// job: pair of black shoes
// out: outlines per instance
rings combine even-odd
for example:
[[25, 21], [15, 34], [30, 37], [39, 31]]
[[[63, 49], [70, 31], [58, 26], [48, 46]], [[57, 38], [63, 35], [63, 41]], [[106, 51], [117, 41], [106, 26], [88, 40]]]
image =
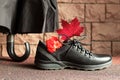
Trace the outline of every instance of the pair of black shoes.
[[70, 40], [65, 42], [64, 42], [63, 46], [55, 52], [52, 54], [48, 52], [45, 44], [40, 41], [38, 45], [36, 54], [35, 59], [35, 64], [38, 68], [43, 69], [51, 70], [52, 69], [54, 70], [68, 68], [73, 68], [85, 70], [96, 70], [103, 69], [109, 67], [112, 63], [112, 57], [108, 55], [102, 54], [94, 54], [87, 50], [83, 47], [82, 46], [80, 42], [76, 40]]

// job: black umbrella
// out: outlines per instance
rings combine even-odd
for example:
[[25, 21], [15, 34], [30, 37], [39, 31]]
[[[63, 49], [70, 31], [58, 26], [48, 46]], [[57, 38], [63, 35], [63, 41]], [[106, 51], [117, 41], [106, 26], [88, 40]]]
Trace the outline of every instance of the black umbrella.
[[25, 60], [29, 57], [30, 51], [30, 47], [29, 43], [26, 42], [25, 45], [26, 49], [25, 53], [22, 57], [18, 57], [15, 52], [14, 49], [14, 35], [18, 33], [20, 34], [33, 33], [37, 33], [52, 32], [56, 29], [58, 28], [58, 13], [57, 4], [57, 0], [0, 0], [0, 32], [9, 34], [8, 35], [7, 38], [7, 50], [10, 57], [15, 61], [21, 61]]

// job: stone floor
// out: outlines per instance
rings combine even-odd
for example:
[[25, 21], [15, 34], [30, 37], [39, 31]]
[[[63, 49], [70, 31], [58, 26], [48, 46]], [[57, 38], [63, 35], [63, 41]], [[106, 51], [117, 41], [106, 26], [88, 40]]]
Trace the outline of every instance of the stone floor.
[[75, 70], [71, 69], [59, 70], [39, 70], [34, 66], [33, 61], [34, 63], [34, 58], [30, 58], [25, 61], [21, 63], [13, 62], [9, 59], [7, 58], [0, 58], [0, 80], [120, 80], [120, 57], [113, 57], [113, 62], [112, 66], [108, 68], [103, 70], [93, 71], [89, 71]]

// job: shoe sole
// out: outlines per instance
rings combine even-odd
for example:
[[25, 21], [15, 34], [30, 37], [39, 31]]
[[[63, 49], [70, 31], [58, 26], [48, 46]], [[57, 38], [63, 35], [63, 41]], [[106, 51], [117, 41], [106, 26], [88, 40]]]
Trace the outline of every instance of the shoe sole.
[[41, 68], [39, 69], [50, 70], [59, 70], [67, 68], [76, 69], [90, 71], [92, 71], [104, 69], [110, 66], [111, 66], [112, 62], [112, 61], [107, 62], [107, 63], [96, 65], [79, 65], [67, 62], [64, 62], [64, 64], [60, 62], [52, 62], [40, 61], [39, 63], [35, 62], [36, 67]]

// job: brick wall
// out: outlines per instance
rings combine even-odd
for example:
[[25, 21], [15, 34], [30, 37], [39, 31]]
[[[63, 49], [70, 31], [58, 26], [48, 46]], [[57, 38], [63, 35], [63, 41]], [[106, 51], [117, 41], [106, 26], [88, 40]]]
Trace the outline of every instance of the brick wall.
[[[96, 53], [110, 54], [114, 56], [118, 56], [120, 53], [120, 0], [58, 0], [59, 14], [59, 21], [62, 19], [69, 21], [75, 17], [79, 17], [78, 18], [80, 21], [86, 28], [85, 32], [83, 34], [87, 35], [86, 39], [85, 39], [81, 41], [89, 44], [92, 43], [90, 46], [84, 46], [88, 49], [91, 50]], [[26, 41], [30, 42], [31, 46], [31, 56], [34, 56], [36, 51], [36, 46], [39, 40], [42, 40], [43, 36], [42, 34], [30, 34], [18, 35], [18, 33], [15, 37], [15, 41], [16, 47], [15, 46], [16, 53], [20, 54], [24, 53], [24, 47], [23, 43]], [[7, 56], [6, 47], [6, 35], [5, 35], [1, 33], [0, 36], [0, 55], [3, 56]], [[52, 35], [55, 33], [48, 33], [47, 36]], [[77, 38], [79, 38], [78, 36]]]

